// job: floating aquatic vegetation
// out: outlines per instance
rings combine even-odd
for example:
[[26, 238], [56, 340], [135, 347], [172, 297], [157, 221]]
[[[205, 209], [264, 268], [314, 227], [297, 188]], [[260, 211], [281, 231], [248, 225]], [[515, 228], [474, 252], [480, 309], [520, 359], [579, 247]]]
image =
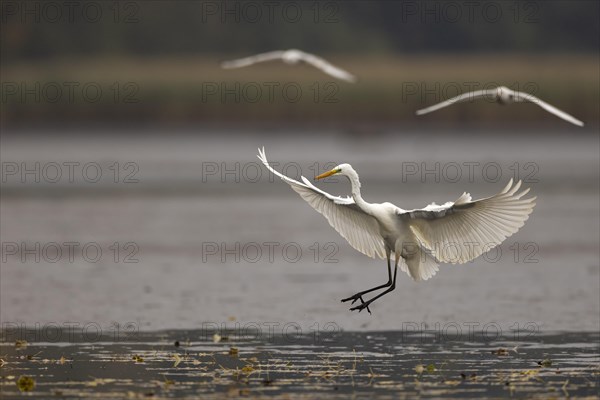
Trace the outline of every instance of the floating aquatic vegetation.
[[[360, 333], [340, 333], [335, 342], [322, 344], [314, 342], [314, 337], [298, 338], [292, 343], [275, 344], [271, 341], [237, 340], [234, 347], [218, 345], [210, 335], [202, 341], [192, 343], [185, 351], [172, 349], [177, 337], [199, 337], [197, 332], [175, 332], [176, 336], [147, 334], [137, 342], [75, 345], [29, 344], [32, 351], [20, 352], [12, 344], [3, 348], [2, 360], [6, 363], [0, 376], [0, 389], [14, 398], [19, 398], [17, 379], [20, 375], [35, 376], [36, 381], [44, 379], [43, 386], [37, 381], [34, 389], [41, 399], [60, 395], [65, 398], [86, 397], [113, 398], [127, 396], [131, 398], [208, 398], [228, 395], [256, 397], [322, 397], [334, 393], [341, 397], [369, 398], [377, 395], [409, 397], [443, 397], [448, 398], [505, 397], [511, 394], [522, 398], [567, 396], [576, 397], [593, 396], [597, 393], [600, 370], [596, 364], [600, 360], [595, 347], [564, 347], [569, 339], [544, 338], [543, 349], [530, 341], [520, 349], [519, 358], [492, 357], [486, 343], [465, 353], [465, 343], [453, 342], [393, 347], [399, 338], [391, 332], [370, 336]], [[75, 361], [79, 369], [101, 372], [101, 378], [72, 375], [70, 365]], [[562, 368], [542, 368], [535, 363], [545, 359], [552, 359], [553, 365], [559, 363]], [[32, 373], [38, 366], [43, 371], [39, 374]]]
[[175, 360], [173, 367], [174, 368], [175, 368], [181, 363], [182, 359], [179, 355], [180, 354], [175, 353], [173, 356], [173, 357]]
[[95, 387], [102, 385], [111, 384], [117, 382], [117, 379], [111, 378], [94, 378], [94, 380], [86, 382], [85, 383], [86, 386]]
[[20, 376], [16, 383], [18, 388], [22, 392], [28, 392], [33, 390], [35, 386], [35, 381], [32, 377], [24, 375], [25, 376]]
[[538, 375], [539, 374], [539, 370], [526, 370], [524, 371], [520, 371], [520, 374], [530, 376], [534, 375]]
[[443, 383], [447, 385], [454, 386], [461, 384], [463, 382], [460, 380], [444, 380]]
[[492, 354], [500, 356], [507, 356], [509, 355], [509, 351], [507, 349], [503, 348], [499, 348], [499, 349], [492, 351]]
[[567, 390], [567, 387], [569, 383], [569, 382], [568, 378], [563, 384], [561, 387], [561, 389], [567, 398], [568, 396], [569, 398], [569, 394]]
[[166, 389], [169, 389], [171, 386], [176, 384], [176, 382], [174, 380], [168, 379], [165, 377], [163, 385], [165, 386], [162, 386]]
[[551, 367], [552, 365], [552, 361], [549, 359], [545, 359], [543, 360], [538, 362], [538, 365], [542, 367]]
[[461, 373], [460, 375], [463, 380], [466, 380], [468, 378], [472, 380], [478, 379], [477, 378], [477, 374], [473, 373], [471, 373], [468, 377], [466, 373]]
[[244, 374], [248, 375], [255, 371], [254, 367], [251, 365], [245, 365], [241, 370]]

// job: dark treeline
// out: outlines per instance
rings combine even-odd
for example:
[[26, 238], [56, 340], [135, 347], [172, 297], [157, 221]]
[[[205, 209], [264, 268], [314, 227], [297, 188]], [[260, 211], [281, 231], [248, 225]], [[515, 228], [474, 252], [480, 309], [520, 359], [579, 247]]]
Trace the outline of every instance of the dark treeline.
[[153, 56], [205, 54], [250, 53], [280, 48], [297, 47], [317, 52], [357, 54], [392, 53], [517, 51], [522, 52], [597, 52], [599, 45], [599, 2], [595, 0], [573, 1], [515, 1], [511, 0], [481, 1], [254, 1], [73, 1], [69, 2], [45, 0], [11, 1], [2, 1], [2, 63], [70, 56]]

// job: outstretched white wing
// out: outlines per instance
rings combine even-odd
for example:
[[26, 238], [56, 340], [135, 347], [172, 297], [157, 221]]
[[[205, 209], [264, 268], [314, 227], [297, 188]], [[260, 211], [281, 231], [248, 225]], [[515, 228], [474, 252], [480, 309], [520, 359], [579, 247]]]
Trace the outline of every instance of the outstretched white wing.
[[319, 189], [313, 185], [303, 176], [301, 178], [303, 182], [299, 182], [280, 173], [272, 168], [268, 163], [264, 149], [259, 149], [258, 157], [263, 163], [267, 169], [287, 183], [314, 209], [325, 216], [331, 226], [357, 250], [366, 255], [373, 258], [385, 258], [386, 254], [383, 240], [379, 232], [379, 227], [375, 218], [365, 213], [357, 206], [352, 198], [345, 198], [331, 195]]
[[399, 215], [409, 226], [411, 230], [421, 244], [432, 252], [439, 261], [455, 264], [459, 264], [467, 262], [502, 243], [505, 239], [518, 231], [524, 224], [535, 205], [535, 197], [523, 199], [524, 195], [528, 193], [529, 189], [517, 193], [521, 185], [521, 180], [513, 186], [513, 179], [499, 194], [472, 202], [469, 193], [464, 193], [453, 203], [447, 203], [442, 206], [430, 205], [424, 209], [408, 211]]
[[231, 69], [245, 67], [256, 63], [274, 60], [277, 59], [281, 59], [285, 51], [273, 51], [271, 52], [267, 52], [244, 58], [230, 61], [226, 61], [221, 63], [221, 67], [225, 69]]
[[327, 74], [336, 78], [347, 81], [353, 83], [357, 80], [355, 76], [344, 70], [340, 68], [333, 65], [327, 61], [322, 58], [315, 55], [309, 53], [301, 52], [302, 59], [306, 62], [321, 70]]
[[416, 115], [421, 115], [429, 113], [435, 111], [453, 104], [459, 102], [467, 101], [483, 97], [490, 96], [496, 96], [497, 94], [496, 88], [489, 90], [479, 90], [471, 92], [463, 93], [459, 95], [447, 100], [426, 108], [422, 109], [416, 111]]
[[517, 101], [526, 101], [534, 103], [541, 107], [547, 111], [575, 125], [583, 127], [584, 123], [563, 111], [553, 106], [530, 94], [522, 92], [514, 92]]

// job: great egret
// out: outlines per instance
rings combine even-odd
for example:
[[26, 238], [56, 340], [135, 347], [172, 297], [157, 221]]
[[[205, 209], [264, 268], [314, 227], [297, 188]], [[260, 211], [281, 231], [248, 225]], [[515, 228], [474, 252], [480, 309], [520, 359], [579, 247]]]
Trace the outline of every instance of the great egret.
[[[263, 147], [258, 156], [267, 169], [287, 183], [311, 206], [328, 220], [329, 224], [357, 250], [372, 258], [387, 258], [388, 282], [370, 289], [362, 291], [342, 300], [355, 302], [360, 299], [362, 303], [350, 309], [361, 311], [369, 306], [372, 302], [395, 289], [397, 270], [400, 262], [400, 268], [416, 281], [429, 279], [436, 273], [440, 262], [459, 264], [467, 262], [498, 245], [522, 227], [535, 206], [535, 197], [524, 199], [529, 189], [517, 193], [521, 185], [521, 180], [514, 185], [512, 179], [499, 194], [472, 202], [470, 194], [464, 192], [456, 201], [438, 205], [433, 203], [422, 209], [404, 210], [388, 202], [380, 204], [369, 203], [362, 199], [358, 174], [349, 164], [341, 164], [329, 171], [317, 176], [316, 180], [337, 174], [347, 177], [351, 184], [351, 197], [340, 197], [329, 194], [316, 187], [302, 175], [300, 182], [281, 174], [270, 166]], [[382, 288], [386, 290], [367, 301], [363, 301], [363, 295]], [[395, 260], [393, 275], [390, 261], [392, 254]]]
[[440, 109], [456, 103], [483, 97], [490, 97], [501, 104], [510, 104], [516, 102], [529, 102], [534, 103], [551, 113], [577, 126], [584, 126], [583, 122], [530, 94], [512, 90], [503, 86], [497, 88], [488, 90], [480, 90], [464, 93], [447, 100], [426, 108], [416, 111], [416, 115], [423, 115]]
[[280, 59], [286, 63], [293, 65], [298, 64], [301, 60], [321, 70], [329, 75], [339, 79], [354, 83], [357, 79], [352, 74], [335, 66], [318, 56], [295, 49], [291, 49], [284, 51], [273, 51], [231, 61], [226, 61], [221, 64], [222, 68], [229, 69], [245, 67], [256, 63]]

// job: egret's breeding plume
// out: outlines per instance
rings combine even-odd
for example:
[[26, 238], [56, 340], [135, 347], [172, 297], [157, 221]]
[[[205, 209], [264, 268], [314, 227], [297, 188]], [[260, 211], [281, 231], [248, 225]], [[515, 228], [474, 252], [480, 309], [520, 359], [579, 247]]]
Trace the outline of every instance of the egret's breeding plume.
[[583, 122], [579, 120], [559, 109], [530, 94], [512, 90], [506, 87], [502, 86], [494, 89], [484, 90], [480, 90], [464, 93], [447, 100], [426, 108], [416, 111], [417, 116], [429, 113], [459, 102], [462, 102], [484, 97], [490, 98], [501, 104], [508, 104], [516, 102], [530, 102], [536, 104], [551, 113], [577, 126], [584, 126]]
[[273, 51], [231, 61], [221, 63], [222, 68], [229, 69], [239, 68], [248, 66], [262, 62], [282, 59], [285, 63], [293, 65], [297, 64], [301, 61], [305, 62], [333, 77], [353, 83], [356, 82], [356, 77], [348, 72], [333, 65], [322, 58], [315, 55], [294, 49], [283, 51]]
[[[535, 206], [535, 197], [524, 198], [529, 188], [519, 192], [521, 181], [513, 185], [513, 180], [499, 193], [493, 196], [473, 201], [468, 193], [463, 193], [456, 201], [438, 205], [433, 203], [422, 209], [404, 210], [390, 203], [369, 203], [362, 198], [358, 173], [348, 164], [341, 164], [315, 178], [320, 179], [333, 175], [347, 176], [351, 184], [351, 197], [334, 196], [319, 189], [303, 176], [300, 182], [283, 175], [270, 166], [263, 147], [258, 157], [270, 171], [287, 183], [312, 207], [324, 216], [332, 227], [357, 250], [372, 258], [387, 258], [388, 282], [370, 289], [359, 292], [341, 301], [362, 302], [350, 310], [368, 310], [371, 303], [395, 288], [398, 267], [415, 280], [427, 280], [436, 274], [440, 262], [456, 264], [466, 263], [498, 245], [522, 227]], [[366, 293], [385, 288], [385, 290], [367, 301], [362, 298]], [[392, 275], [391, 258], [396, 261]]]

